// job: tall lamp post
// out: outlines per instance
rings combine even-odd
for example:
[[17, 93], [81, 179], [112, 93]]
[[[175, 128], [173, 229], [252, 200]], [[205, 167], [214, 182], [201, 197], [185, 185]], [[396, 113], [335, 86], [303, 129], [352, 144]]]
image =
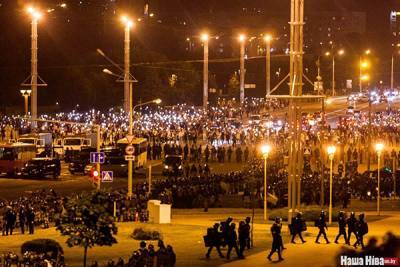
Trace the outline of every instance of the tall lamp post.
[[[365, 69], [369, 67], [369, 65], [367, 61], [363, 60], [362, 56], [360, 56], [359, 65], [359, 89], [361, 94], [362, 92], [362, 83], [363, 81], [367, 81], [369, 78], [368, 74], [363, 74], [363, 69]], [[371, 52], [370, 48], [363, 52], [365, 55], [369, 55]]]
[[267, 161], [269, 154], [271, 150], [271, 146], [268, 144], [264, 144], [261, 148], [262, 156], [263, 154], [264, 164], [264, 221], [267, 221]]
[[[29, 86], [31, 91], [31, 111], [32, 119], [37, 119], [37, 90], [38, 86], [47, 86], [47, 84], [42, 80], [38, 74], [38, 22], [42, 17], [42, 12], [35, 8], [31, 6], [26, 9], [31, 18], [31, 73], [29, 77], [20, 85], [25, 86]], [[33, 121], [32, 125], [36, 128], [36, 121]]]
[[329, 57], [330, 56], [332, 56], [332, 96], [334, 96], [336, 95], [335, 86], [335, 61], [336, 53], [339, 57], [340, 56], [344, 55], [344, 51], [345, 50], [341, 49], [336, 52], [326, 52], [325, 55]]
[[132, 105], [132, 101], [131, 88], [130, 88], [132, 85], [130, 77], [130, 30], [133, 26], [133, 23], [131, 19], [125, 16], [121, 16], [121, 20], [125, 27], [125, 31], [124, 46], [124, 108], [125, 112], [130, 112], [130, 106]]
[[380, 215], [380, 179], [380, 167], [381, 155], [384, 148], [384, 146], [382, 143], [378, 143], [375, 145], [375, 149], [377, 153], [378, 159], [378, 168], [377, 172], [378, 176], [378, 180], [377, 197], [377, 213], [379, 217]]
[[272, 36], [268, 34], [264, 36], [264, 40], [266, 43], [266, 96], [268, 96], [270, 95], [271, 87], [271, 71], [270, 73], [271, 65], [271, 44]]
[[240, 48], [240, 104], [242, 105], [244, 104], [245, 92], [245, 58], [244, 60], [245, 54], [245, 49], [246, 37], [244, 34], [240, 34], [239, 36]]
[[208, 78], [209, 80], [208, 75], [209, 53], [209, 34], [207, 33], [203, 33], [201, 36], [201, 41], [203, 42], [204, 52], [203, 74], [203, 107], [205, 111], [207, 110], [208, 106], [208, 85], [209, 83]]
[[[133, 22], [127, 16], [121, 16], [121, 20], [125, 27], [124, 63], [125, 63], [124, 72], [124, 109], [129, 112], [129, 135], [131, 136], [133, 135], [132, 106], [132, 85], [133, 81], [130, 74], [130, 30], [133, 26]], [[128, 159], [128, 189], [127, 196], [130, 200], [132, 198], [133, 174], [133, 161]]]
[[28, 99], [30, 95], [31, 97], [31, 93], [32, 91], [28, 89], [28, 90], [21, 89], [20, 92], [24, 99], [24, 110], [25, 116], [28, 116]]
[[332, 222], [332, 196], [333, 178], [333, 163], [334, 155], [336, 151], [336, 147], [332, 145], [327, 148], [327, 152], [329, 157], [330, 163], [330, 192], [329, 211], [329, 224], [333, 223]]

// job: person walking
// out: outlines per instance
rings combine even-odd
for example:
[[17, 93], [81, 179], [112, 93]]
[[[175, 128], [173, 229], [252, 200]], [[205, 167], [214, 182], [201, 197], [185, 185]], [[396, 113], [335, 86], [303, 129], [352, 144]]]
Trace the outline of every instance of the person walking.
[[283, 245], [281, 234], [281, 229], [282, 227], [281, 220], [278, 216], [275, 220], [274, 224], [271, 226], [271, 230], [272, 238], [273, 238], [271, 251], [267, 257], [268, 260], [271, 261], [271, 257], [276, 251], [278, 255], [278, 260], [281, 261], [283, 260], [281, 253], [281, 249]]
[[302, 235], [302, 231], [305, 231], [305, 225], [306, 227], [304, 220], [302, 219], [302, 215], [299, 211], [294, 219], [293, 217], [291, 228], [292, 228], [292, 236], [291, 243], [294, 243], [295, 245], [295, 238], [297, 234], [302, 242], [303, 243], [307, 242], [303, 239]]
[[215, 223], [212, 229], [209, 230], [207, 234], [207, 237], [210, 243], [208, 244], [209, 246], [209, 248], [206, 254], [206, 258], [208, 259], [213, 248], [215, 247], [217, 251], [219, 256], [222, 258], [224, 258], [224, 256], [221, 251], [220, 249], [222, 236], [222, 232], [219, 231], [220, 225], [219, 223]]
[[326, 234], [325, 229], [327, 230], [328, 228], [326, 223], [325, 212], [323, 211], [322, 210], [319, 219], [317, 221], [317, 225], [315, 225], [319, 228], [319, 232], [316, 239], [315, 243], [320, 243], [319, 240], [320, 236], [323, 235], [326, 242], [328, 244], [330, 243], [328, 239]]
[[348, 245], [350, 245], [351, 234], [354, 234], [357, 240], [357, 234], [356, 229], [358, 222], [355, 216], [355, 213], [353, 212], [351, 212], [350, 216], [347, 220], [346, 222], [348, 227], [348, 231], [346, 243]]
[[347, 243], [347, 239], [346, 228], [347, 223], [345, 215], [346, 214], [342, 211], [339, 212], [338, 220], [339, 232], [335, 239], [335, 243], [338, 244], [338, 240], [341, 235], [345, 236], [344, 237], [345, 243]]
[[234, 248], [238, 258], [243, 258], [239, 251], [239, 249], [237, 243], [237, 234], [235, 228], [235, 223], [231, 223], [228, 230], [227, 238], [226, 242], [228, 246], [228, 249], [226, 258], [229, 259], [230, 259], [230, 255], [233, 248]]
[[364, 234], [365, 236], [368, 232], [368, 225], [366, 221], [365, 223], [365, 217], [364, 213], [361, 213], [359, 216], [359, 221], [358, 221], [356, 229], [357, 233], [356, 238], [357, 236], [357, 240], [354, 245], [354, 246], [356, 249], [358, 245], [362, 245], [361, 246], [363, 250], [365, 248], [364, 243]]

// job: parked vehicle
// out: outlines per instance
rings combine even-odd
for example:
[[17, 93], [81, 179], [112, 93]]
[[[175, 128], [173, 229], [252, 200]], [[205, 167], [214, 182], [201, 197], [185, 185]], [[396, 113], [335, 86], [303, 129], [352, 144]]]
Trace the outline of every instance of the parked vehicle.
[[18, 143], [21, 143], [32, 144], [36, 146], [37, 152], [38, 154], [49, 153], [51, 154], [52, 144], [52, 134], [50, 133], [38, 133], [36, 134], [29, 134], [21, 135], [17, 140]]
[[19, 173], [23, 166], [30, 160], [36, 156], [36, 147], [34, 144], [18, 143], [11, 144], [4, 144], [0, 145], [0, 173], [7, 173], [7, 175], [12, 176]]
[[174, 175], [178, 175], [183, 173], [182, 166], [182, 156], [180, 155], [166, 155], [164, 160], [163, 169], [163, 175], [170, 175], [170, 174]]
[[[135, 156], [134, 164], [134, 168], [136, 169], [143, 168], [147, 162], [147, 146], [148, 144], [147, 139], [143, 138], [134, 138], [132, 141], [131, 145], [133, 146], [135, 151], [133, 155]], [[124, 155], [125, 151], [127, 144], [128, 146], [128, 142], [126, 138], [124, 138], [117, 141], [117, 147], [121, 150]]]
[[[127, 177], [128, 175], [128, 162], [125, 160], [124, 153], [121, 149], [117, 148], [106, 148], [101, 151], [105, 153], [105, 161], [101, 166], [101, 171], [112, 171], [115, 178], [116, 177]], [[86, 175], [93, 177], [93, 173], [96, 168], [96, 164], [89, 164], [87, 165], [86, 165], [84, 170]]]
[[85, 168], [90, 162], [90, 153], [92, 152], [96, 152], [96, 149], [91, 147], [84, 147], [78, 154], [71, 159], [71, 161], [68, 166], [69, 171], [71, 174], [75, 174], [80, 173], [84, 175], [85, 173]]
[[66, 162], [68, 162], [82, 150], [82, 148], [94, 146], [97, 145], [92, 143], [92, 139], [89, 137], [92, 135], [79, 135], [75, 136], [68, 136], [62, 139], [60, 139], [56, 140], [54, 147], [54, 151], [59, 157], [63, 157], [64, 158]]
[[35, 178], [43, 178], [47, 176], [51, 176], [55, 179], [59, 177], [61, 172], [61, 164], [59, 159], [49, 158], [33, 158], [32, 160], [28, 161], [22, 169], [20, 174], [24, 177]]

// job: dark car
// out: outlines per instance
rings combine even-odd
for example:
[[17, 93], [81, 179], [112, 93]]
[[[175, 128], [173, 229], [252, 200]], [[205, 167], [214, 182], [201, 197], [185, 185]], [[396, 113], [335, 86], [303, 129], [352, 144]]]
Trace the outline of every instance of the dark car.
[[73, 174], [79, 173], [84, 175], [85, 173], [85, 166], [89, 164], [90, 162], [90, 154], [91, 152], [95, 152], [97, 150], [94, 148], [89, 148], [91, 147], [87, 148], [82, 148], [82, 150], [74, 157], [72, 159], [68, 166], [69, 171], [72, 175]]
[[47, 176], [52, 176], [50, 177], [56, 178], [60, 176], [61, 168], [60, 160], [59, 159], [47, 158], [34, 158], [26, 163], [24, 167], [22, 168], [21, 172], [22, 176], [32, 178], [43, 178]]
[[182, 168], [182, 156], [180, 155], [166, 155], [165, 158], [163, 168], [163, 175], [168, 175], [172, 174], [173, 175], [178, 175], [183, 173]]

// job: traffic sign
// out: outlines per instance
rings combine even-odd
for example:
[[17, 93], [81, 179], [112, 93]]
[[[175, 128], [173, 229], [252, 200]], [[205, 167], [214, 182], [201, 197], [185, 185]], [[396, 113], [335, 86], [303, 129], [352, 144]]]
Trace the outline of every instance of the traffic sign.
[[136, 156], [130, 155], [125, 155], [125, 160], [128, 161], [134, 161], [135, 157]]
[[311, 148], [307, 147], [308, 148], [304, 148], [304, 155], [311, 155]]
[[129, 145], [132, 144], [134, 137], [133, 135], [127, 135], [126, 138]]
[[127, 147], [126, 145], [125, 151], [127, 155], [131, 155], [134, 154], [135, 150], [133, 146], [132, 145], [128, 145]]
[[90, 163], [98, 163], [103, 164], [105, 161], [105, 156], [104, 152], [90, 152]]
[[113, 171], [102, 171], [102, 182], [113, 182]]

